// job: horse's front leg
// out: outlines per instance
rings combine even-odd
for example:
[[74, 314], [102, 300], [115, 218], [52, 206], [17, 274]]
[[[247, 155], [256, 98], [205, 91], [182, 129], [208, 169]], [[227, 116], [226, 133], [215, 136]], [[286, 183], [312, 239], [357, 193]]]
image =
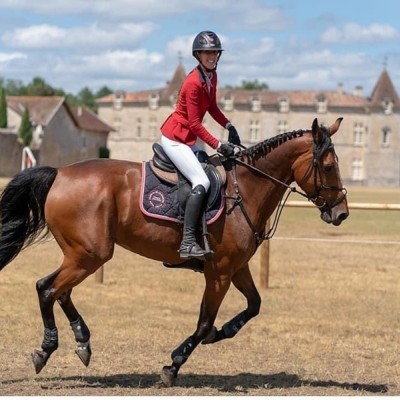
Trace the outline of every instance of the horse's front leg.
[[77, 347], [75, 352], [85, 366], [89, 365], [91, 357], [90, 332], [82, 317], [76, 309], [72, 301], [71, 297], [72, 289], [66, 292], [57, 299], [58, 302], [69, 321], [77, 343]]
[[206, 286], [203, 296], [197, 328], [195, 332], [182, 343], [171, 353], [172, 365], [164, 367], [161, 374], [161, 380], [164, 385], [168, 387], [173, 386], [178, 374], [180, 368], [188, 359], [198, 344], [208, 336], [212, 328], [220, 306], [229, 288], [231, 280], [229, 276], [219, 276], [215, 275], [214, 271], [205, 270]]
[[219, 330], [213, 327], [209, 335], [202, 342], [202, 344], [209, 344], [217, 342], [224, 339], [233, 338], [248, 321], [258, 315], [261, 304], [261, 298], [255, 286], [248, 264], [245, 265], [245, 266], [236, 272], [232, 279], [232, 281], [235, 286], [247, 299], [247, 308], [222, 326], [223, 327]]

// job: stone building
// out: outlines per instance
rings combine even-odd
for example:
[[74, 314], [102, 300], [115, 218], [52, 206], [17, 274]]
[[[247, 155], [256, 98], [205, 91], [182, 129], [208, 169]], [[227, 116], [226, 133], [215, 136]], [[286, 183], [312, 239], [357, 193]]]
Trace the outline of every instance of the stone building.
[[[224, 88], [218, 88], [217, 100], [222, 109], [238, 130], [244, 145], [249, 146], [280, 133], [300, 129], [309, 129], [315, 116], [324, 125], [331, 125], [339, 116], [344, 118], [341, 128], [334, 138], [335, 147], [340, 159], [342, 178], [345, 183], [373, 186], [400, 186], [400, 100], [387, 70], [383, 69], [370, 96], [365, 96], [362, 87], [357, 87], [349, 94], [340, 83], [335, 90], [251, 90]], [[116, 130], [109, 135], [108, 142], [112, 158], [140, 161], [149, 159], [152, 155], [151, 144], [160, 139], [160, 126], [174, 109], [178, 91], [186, 75], [183, 66], [179, 63], [171, 80], [162, 88], [129, 93], [117, 92], [98, 100], [98, 116]], [[226, 140], [227, 132], [213, 121], [207, 113], [204, 122], [206, 127], [220, 139]]]
[[28, 108], [33, 131], [33, 138], [30, 146], [37, 160], [37, 165], [47, 165], [58, 167], [89, 158], [98, 158], [100, 149], [106, 147], [108, 134], [114, 129], [98, 118], [98, 116], [85, 107], [70, 107], [66, 102], [64, 97], [56, 96], [7, 96], [7, 110], [8, 128], [0, 131], [0, 176], [14, 176], [21, 168], [22, 144], [18, 137], [18, 130], [20, 126], [24, 109]]

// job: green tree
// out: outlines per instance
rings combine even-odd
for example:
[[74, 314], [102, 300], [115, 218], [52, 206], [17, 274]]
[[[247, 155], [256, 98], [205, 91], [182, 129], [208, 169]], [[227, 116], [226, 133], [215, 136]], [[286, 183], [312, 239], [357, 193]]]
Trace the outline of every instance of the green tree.
[[33, 133], [32, 135], [33, 128], [31, 123], [30, 120], [29, 110], [27, 106], [26, 105], [23, 113], [21, 122], [18, 133], [19, 133], [19, 136], [22, 140], [25, 146], [29, 146], [32, 140]]
[[97, 99], [103, 97], [104, 97], [113, 93], [113, 92], [109, 87], [105, 86], [102, 86], [95, 94], [95, 98]]
[[7, 104], [6, 100], [5, 91], [4, 89], [0, 87], [0, 128], [7, 128], [8, 124], [7, 115]]
[[92, 110], [92, 111], [97, 112], [97, 105], [95, 101], [95, 97], [92, 91], [87, 87], [83, 87], [78, 94], [78, 99], [80, 103], [81, 104], [85, 105]]

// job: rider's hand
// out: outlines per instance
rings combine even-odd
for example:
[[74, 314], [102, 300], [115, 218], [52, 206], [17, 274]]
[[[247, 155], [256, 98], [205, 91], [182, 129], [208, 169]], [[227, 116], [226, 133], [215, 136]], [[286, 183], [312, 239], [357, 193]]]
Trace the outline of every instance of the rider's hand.
[[234, 155], [234, 150], [233, 146], [229, 143], [221, 143], [221, 144], [217, 150], [217, 151], [223, 155], [228, 158]]
[[241, 144], [241, 140], [238, 133], [236, 129], [232, 124], [228, 129], [229, 132], [228, 137], [228, 142], [232, 143], [234, 145], [240, 146]]

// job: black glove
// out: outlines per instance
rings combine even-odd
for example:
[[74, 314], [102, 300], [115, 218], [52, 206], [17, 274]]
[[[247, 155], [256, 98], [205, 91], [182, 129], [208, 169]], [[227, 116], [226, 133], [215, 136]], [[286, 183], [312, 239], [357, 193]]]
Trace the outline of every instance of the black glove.
[[228, 158], [234, 155], [234, 150], [233, 146], [229, 143], [222, 143], [217, 151], [223, 155], [227, 158]]
[[236, 129], [232, 124], [228, 129], [229, 132], [228, 137], [228, 142], [233, 143], [231, 144], [239, 146], [241, 145], [241, 141], [238, 133]]

